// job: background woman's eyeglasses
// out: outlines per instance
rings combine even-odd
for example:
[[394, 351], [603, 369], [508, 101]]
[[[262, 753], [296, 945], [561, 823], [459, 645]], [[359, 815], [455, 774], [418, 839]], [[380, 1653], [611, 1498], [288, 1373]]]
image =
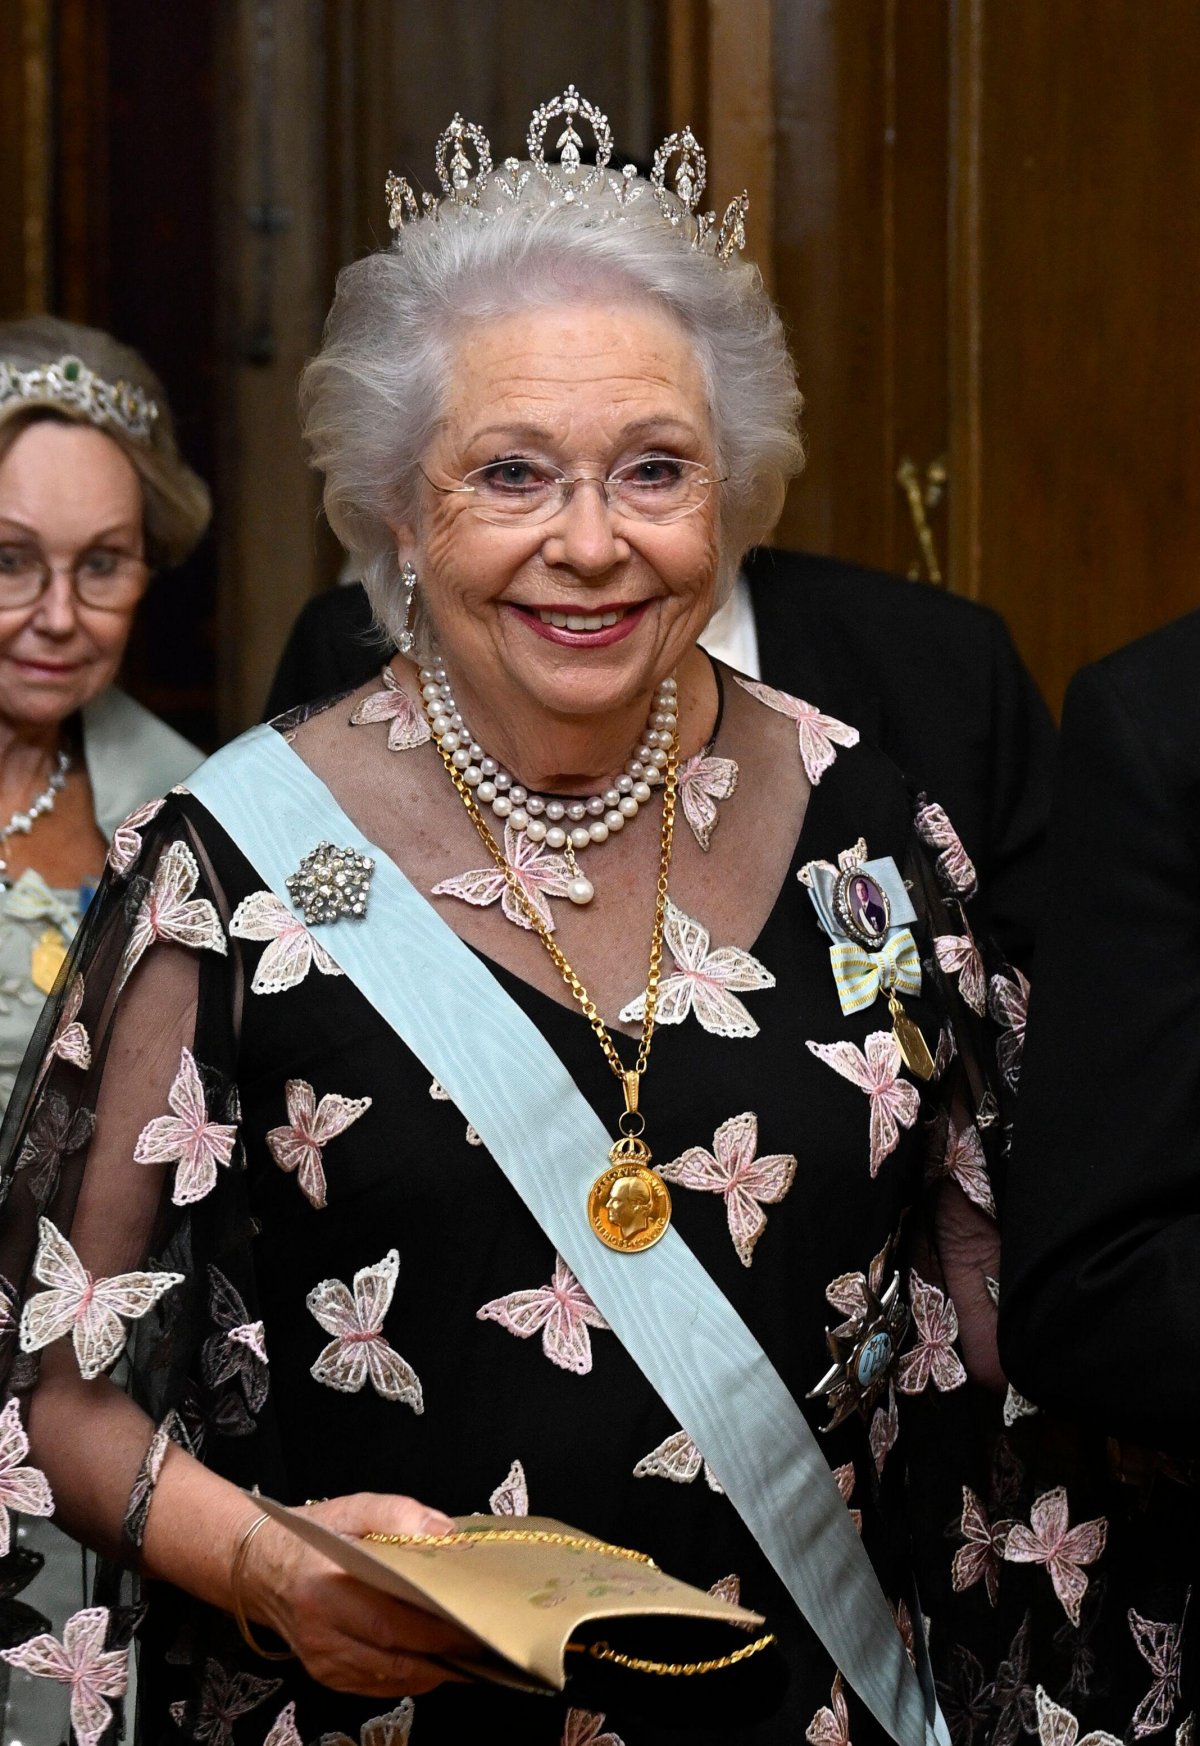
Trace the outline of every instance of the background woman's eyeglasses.
[[127, 611], [136, 605], [145, 589], [150, 569], [145, 558], [122, 550], [100, 546], [85, 550], [66, 563], [54, 563], [34, 544], [4, 542], [0, 544], [0, 611], [32, 606], [43, 596], [57, 570], [67, 573], [78, 602], [92, 609], [108, 611]]
[[472, 496], [472, 512], [494, 524], [542, 522], [551, 519], [565, 509], [578, 485], [589, 482], [601, 488], [607, 507], [630, 519], [662, 524], [676, 521], [700, 509], [715, 484], [724, 483], [702, 463], [657, 455], [644, 455], [601, 477], [590, 474], [569, 475], [548, 462], [518, 457], [493, 462], [469, 472], [454, 486], [439, 486], [422, 474], [438, 494]]

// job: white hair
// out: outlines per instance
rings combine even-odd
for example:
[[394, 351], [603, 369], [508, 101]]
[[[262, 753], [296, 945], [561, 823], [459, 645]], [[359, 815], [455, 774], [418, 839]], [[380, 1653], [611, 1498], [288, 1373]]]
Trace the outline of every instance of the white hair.
[[718, 601], [729, 595], [743, 553], [766, 537], [779, 517], [788, 481], [803, 465], [798, 423], [801, 401], [781, 322], [755, 267], [736, 258], [723, 264], [666, 222], [644, 182], [639, 197], [624, 208], [609, 189], [596, 190], [576, 205], [565, 205], [533, 174], [517, 203], [493, 186], [485, 191], [479, 210], [449, 210], [405, 225], [393, 247], [366, 257], [341, 271], [321, 348], [303, 372], [300, 390], [302, 421], [312, 464], [324, 474], [324, 503], [330, 525], [357, 565], [378, 622], [395, 637], [402, 598], [393, 524], [418, 521], [419, 464], [438, 427], [453, 346], [465, 326], [526, 308], [588, 302], [612, 293], [665, 310], [687, 333], [702, 373], [721, 475]]

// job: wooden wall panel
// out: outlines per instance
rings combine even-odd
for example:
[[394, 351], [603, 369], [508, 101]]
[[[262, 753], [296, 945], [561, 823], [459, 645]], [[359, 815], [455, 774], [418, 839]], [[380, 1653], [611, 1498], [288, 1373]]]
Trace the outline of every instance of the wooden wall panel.
[[1056, 701], [1073, 667], [1200, 603], [1200, 323], [1196, 318], [1196, 286], [1200, 279], [1200, 131], [1196, 124], [1196, 94], [1200, 87], [1200, 11], [1192, 0], [1163, 0], [1132, 10], [1125, 0], [974, 0], [978, 165], [975, 235], [980, 341], [976, 382], [955, 382], [955, 393], [973, 391], [979, 440], [978, 596], [1003, 610], [1048, 694]]
[[776, 139], [774, 231], [775, 291], [789, 326], [805, 399], [808, 467], [790, 497], [778, 535], [779, 541], [902, 571], [918, 556], [914, 531], [895, 475], [904, 456], [923, 469], [946, 449], [948, 423], [945, 353], [948, 20], [941, 0], [776, 0], [774, 40]]

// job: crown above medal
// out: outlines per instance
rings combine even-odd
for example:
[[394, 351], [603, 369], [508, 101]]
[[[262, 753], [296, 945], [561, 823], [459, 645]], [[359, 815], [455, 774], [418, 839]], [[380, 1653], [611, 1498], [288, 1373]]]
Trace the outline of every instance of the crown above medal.
[[95, 374], [76, 356], [67, 353], [55, 362], [24, 370], [0, 358], [0, 407], [15, 400], [34, 405], [59, 405], [80, 415], [95, 426], [114, 426], [136, 440], [149, 441], [160, 412], [157, 403], [138, 388], [121, 379], [112, 384]]
[[[406, 178], [390, 173], [385, 186], [390, 227], [399, 240], [405, 227], [423, 219], [472, 218], [482, 223], [527, 198], [529, 208], [564, 206], [594, 212], [596, 222], [621, 222], [630, 211], [656, 209], [661, 218], [695, 247], [726, 263], [746, 246], [745, 219], [749, 203], [745, 190], [730, 202], [719, 221], [714, 211], [699, 211], [706, 175], [706, 156], [689, 127], [670, 134], [655, 152], [649, 183], [641, 181], [632, 163], [610, 174], [613, 140], [608, 118], [573, 86], [534, 109], [527, 135], [528, 164], [510, 156], [494, 171], [490, 141], [479, 126], [456, 114], [436, 143], [434, 163], [444, 197], [415, 193]], [[585, 163], [579, 124], [590, 130], [595, 142], [595, 163]], [[553, 147], [557, 161], [547, 156], [546, 137], [558, 121], [562, 123]], [[534, 175], [544, 198], [539, 202], [526, 192]]]

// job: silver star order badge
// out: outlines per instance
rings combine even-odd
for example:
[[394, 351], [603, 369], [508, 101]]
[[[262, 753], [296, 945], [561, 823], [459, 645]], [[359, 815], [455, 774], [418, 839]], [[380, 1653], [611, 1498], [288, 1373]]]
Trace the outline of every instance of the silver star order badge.
[[296, 872], [285, 879], [290, 898], [301, 908], [306, 924], [332, 922], [344, 918], [360, 919], [365, 916], [374, 860], [350, 848], [340, 848], [328, 842], [322, 842], [302, 859]]
[[828, 1433], [856, 1410], [865, 1418], [887, 1385], [909, 1320], [908, 1309], [899, 1297], [899, 1274], [894, 1274], [892, 1280], [880, 1296], [864, 1283], [865, 1310], [837, 1329], [827, 1331], [826, 1337], [833, 1364], [807, 1397], [825, 1396], [834, 1416], [822, 1429]]

